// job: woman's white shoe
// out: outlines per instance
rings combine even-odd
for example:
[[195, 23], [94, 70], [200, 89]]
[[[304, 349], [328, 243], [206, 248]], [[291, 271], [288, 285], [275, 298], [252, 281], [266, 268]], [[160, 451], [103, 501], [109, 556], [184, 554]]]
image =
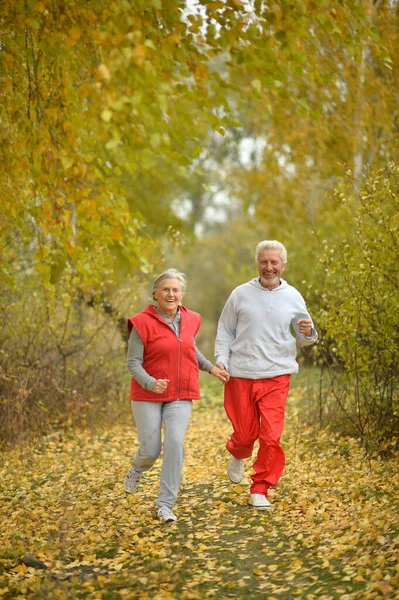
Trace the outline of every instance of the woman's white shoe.
[[177, 518], [172, 511], [172, 510], [165, 506], [163, 506], [158, 509], [158, 517], [161, 521], [168, 522], [172, 522], [177, 520]]

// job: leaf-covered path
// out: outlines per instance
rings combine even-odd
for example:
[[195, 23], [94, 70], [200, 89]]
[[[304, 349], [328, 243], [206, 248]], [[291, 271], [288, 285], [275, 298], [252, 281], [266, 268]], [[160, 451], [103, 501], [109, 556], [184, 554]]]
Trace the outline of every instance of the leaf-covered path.
[[123, 478], [136, 444], [136, 434], [131, 424], [112, 427], [106, 432], [94, 434], [70, 432], [69, 437], [53, 435], [36, 451], [3, 455], [0, 473], [2, 529], [0, 559], [0, 599], [73, 599], [77, 598], [120, 599], [195, 599], [209, 598], [343, 600], [384, 598], [399, 599], [398, 468], [395, 462], [367, 462], [353, 441], [335, 440], [325, 434], [316, 435], [300, 425], [296, 404], [300, 399], [300, 392], [291, 393], [283, 441], [288, 464], [281, 482], [271, 495], [272, 510], [258, 513], [249, 506], [248, 495], [250, 464], [246, 465], [246, 478], [240, 486], [229, 485], [225, 474], [227, 454], [224, 448], [230, 429], [219, 398], [196, 403], [187, 437], [184, 479], [175, 510], [179, 520], [172, 524], [161, 524], [156, 520], [154, 503], [160, 468], [158, 463], [145, 477], [137, 493], [129, 496], [123, 492]]

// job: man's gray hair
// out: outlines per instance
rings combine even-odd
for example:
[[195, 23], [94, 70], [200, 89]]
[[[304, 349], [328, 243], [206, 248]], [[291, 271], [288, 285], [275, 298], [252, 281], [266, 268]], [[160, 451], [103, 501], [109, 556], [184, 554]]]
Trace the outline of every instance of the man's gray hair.
[[159, 275], [153, 284], [153, 294], [160, 285], [164, 279], [177, 279], [180, 281], [182, 292], [185, 293], [187, 285], [187, 278], [185, 274], [173, 268], [169, 268]]
[[275, 249], [280, 250], [281, 259], [284, 265], [287, 263], [287, 251], [284, 245], [278, 241], [274, 240], [264, 240], [259, 243], [256, 248], [255, 257], [257, 263], [260, 252], [265, 249]]

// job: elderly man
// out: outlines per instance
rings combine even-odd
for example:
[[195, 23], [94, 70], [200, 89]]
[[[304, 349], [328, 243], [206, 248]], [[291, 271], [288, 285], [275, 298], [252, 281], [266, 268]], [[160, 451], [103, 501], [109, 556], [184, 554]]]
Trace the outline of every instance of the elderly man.
[[256, 509], [264, 510], [270, 508], [267, 491], [278, 483], [285, 465], [285, 454], [279, 443], [283, 428], [285, 406], [290, 384], [290, 375], [299, 371], [296, 359], [296, 343], [307, 346], [316, 342], [318, 336], [301, 294], [281, 277], [287, 262], [287, 252], [283, 244], [274, 240], [264, 240], [256, 246], [256, 259], [259, 276], [233, 290], [226, 303], [219, 320], [215, 348], [217, 366], [229, 370], [231, 380], [225, 385], [224, 398], [225, 409], [233, 427], [233, 433], [225, 446], [231, 455], [228, 464], [228, 476], [233, 483], [239, 483], [244, 477], [244, 460], [252, 455], [254, 443], [259, 439], [259, 448], [253, 467], [252, 484], [250, 490], [251, 505]]

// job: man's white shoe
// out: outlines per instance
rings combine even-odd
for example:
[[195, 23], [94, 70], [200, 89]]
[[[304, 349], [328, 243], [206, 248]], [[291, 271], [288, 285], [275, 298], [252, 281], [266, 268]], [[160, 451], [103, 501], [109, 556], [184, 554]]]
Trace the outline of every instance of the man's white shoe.
[[237, 484], [241, 482], [244, 476], [244, 459], [237, 459], [231, 455], [228, 464], [227, 472], [229, 478], [231, 482]]
[[272, 506], [271, 505], [269, 501], [264, 494], [258, 494], [254, 493], [256, 494], [251, 494], [251, 503], [252, 507], [258, 510], [264, 510], [268, 509]]
[[165, 506], [163, 506], [158, 509], [158, 517], [161, 521], [168, 522], [172, 522], [177, 520], [177, 518], [172, 511], [172, 510]]

